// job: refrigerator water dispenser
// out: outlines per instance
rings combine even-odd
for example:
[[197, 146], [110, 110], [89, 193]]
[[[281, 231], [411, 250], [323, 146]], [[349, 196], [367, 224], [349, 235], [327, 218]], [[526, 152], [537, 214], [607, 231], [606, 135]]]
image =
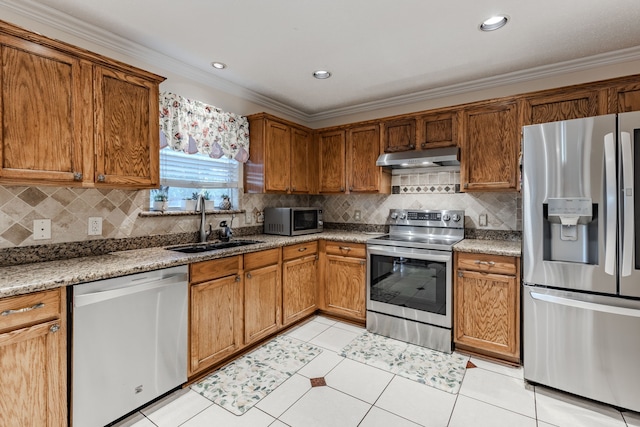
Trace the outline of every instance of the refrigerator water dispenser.
[[545, 231], [544, 260], [549, 261], [559, 261], [592, 264], [597, 263], [597, 205], [592, 203], [591, 198], [549, 198], [543, 206]]

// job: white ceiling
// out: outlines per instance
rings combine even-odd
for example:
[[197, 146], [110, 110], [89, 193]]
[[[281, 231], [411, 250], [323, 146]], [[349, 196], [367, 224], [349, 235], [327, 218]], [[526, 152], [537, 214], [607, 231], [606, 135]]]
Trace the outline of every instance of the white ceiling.
[[[337, 111], [346, 112], [376, 107], [389, 100], [436, 96], [449, 87], [463, 90], [483, 82], [497, 85], [501, 80], [516, 75], [521, 79], [558, 70], [617, 60], [640, 59], [640, 0], [469, 0], [447, 1], [414, 0], [187, 0], [8, 0], [0, 2], [26, 5], [44, 16], [53, 8], [70, 16], [66, 25], [73, 25], [76, 18], [103, 34], [102, 29], [187, 64], [229, 87], [239, 87], [275, 105], [281, 105], [312, 122]], [[497, 31], [485, 33], [477, 29], [482, 20], [494, 14], [507, 14], [510, 18], [508, 25]], [[312, 72], [319, 69], [330, 70], [334, 75], [328, 80], [312, 79]], [[209, 65], [212, 60], [228, 64], [226, 70], [214, 70]]]

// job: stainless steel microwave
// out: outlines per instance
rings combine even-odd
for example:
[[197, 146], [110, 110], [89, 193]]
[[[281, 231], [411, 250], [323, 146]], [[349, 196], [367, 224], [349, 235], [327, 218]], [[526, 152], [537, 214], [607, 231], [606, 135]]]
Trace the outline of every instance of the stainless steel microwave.
[[323, 214], [321, 208], [305, 207], [268, 207], [264, 209], [264, 234], [270, 234], [292, 236], [323, 232]]

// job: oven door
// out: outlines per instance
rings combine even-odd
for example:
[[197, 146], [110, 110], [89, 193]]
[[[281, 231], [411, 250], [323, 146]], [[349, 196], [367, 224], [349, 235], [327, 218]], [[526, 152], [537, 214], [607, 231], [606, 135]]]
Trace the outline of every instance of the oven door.
[[397, 317], [448, 328], [452, 327], [452, 285], [451, 281], [452, 263], [452, 252], [391, 246], [367, 245], [367, 310]]

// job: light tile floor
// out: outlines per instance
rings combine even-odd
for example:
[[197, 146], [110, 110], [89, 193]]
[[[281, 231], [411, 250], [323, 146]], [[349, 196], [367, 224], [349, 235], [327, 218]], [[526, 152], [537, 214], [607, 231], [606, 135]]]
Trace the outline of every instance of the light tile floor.
[[[196, 427], [200, 426], [247, 427], [309, 427], [320, 426], [343, 427], [409, 427], [414, 426], [467, 427], [553, 427], [640, 427], [640, 414], [632, 412], [621, 412], [611, 407], [539, 386], [535, 387], [524, 382], [522, 369], [509, 367], [472, 357], [471, 360], [478, 368], [467, 369], [459, 393], [451, 394], [365, 364], [339, 356], [338, 352], [365, 329], [322, 317], [316, 318], [287, 332], [287, 335], [323, 348], [323, 352], [287, 380], [243, 415], [236, 416], [188, 388], [178, 391], [121, 422], [117, 427]], [[327, 386], [311, 388], [309, 378], [325, 377]]]

